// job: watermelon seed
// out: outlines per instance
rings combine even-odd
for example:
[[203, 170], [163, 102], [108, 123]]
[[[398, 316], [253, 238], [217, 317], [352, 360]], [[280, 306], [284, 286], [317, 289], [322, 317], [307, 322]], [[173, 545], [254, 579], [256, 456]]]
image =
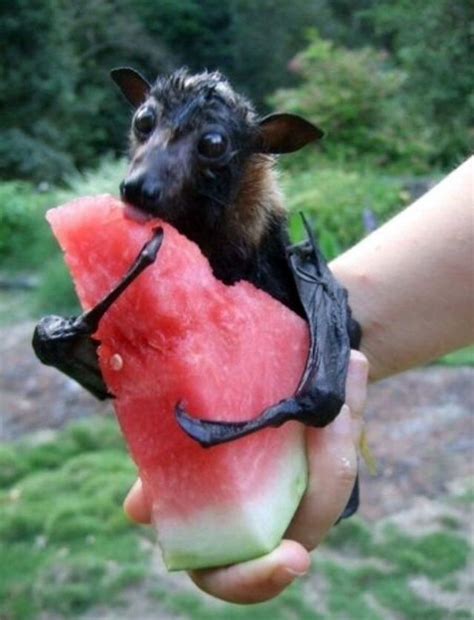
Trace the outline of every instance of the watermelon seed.
[[112, 355], [109, 361], [110, 366], [114, 371], [118, 371], [122, 369], [123, 365], [123, 359], [120, 354], [115, 353], [117, 354]]

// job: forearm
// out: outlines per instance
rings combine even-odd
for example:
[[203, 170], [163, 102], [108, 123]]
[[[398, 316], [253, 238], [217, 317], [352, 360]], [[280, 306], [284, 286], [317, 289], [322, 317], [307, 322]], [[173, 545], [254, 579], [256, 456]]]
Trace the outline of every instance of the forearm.
[[333, 262], [331, 266], [336, 275], [349, 291], [349, 300], [355, 317], [361, 324], [363, 332], [362, 350], [369, 359], [372, 380], [377, 380], [431, 360], [443, 354], [474, 342], [473, 238], [474, 234], [472, 177], [474, 162], [471, 158], [415, 203]]

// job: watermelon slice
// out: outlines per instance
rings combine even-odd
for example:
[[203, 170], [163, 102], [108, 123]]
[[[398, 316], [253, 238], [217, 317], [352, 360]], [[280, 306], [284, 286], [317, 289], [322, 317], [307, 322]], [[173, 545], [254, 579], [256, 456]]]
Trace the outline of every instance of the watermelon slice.
[[[113, 396], [118, 419], [148, 496], [164, 560], [169, 570], [201, 568], [232, 563], [258, 557], [278, 545], [303, 495], [308, 480], [303, 425], [292, 421], [277, 429], [267, 429], [234, 442], [205, 449], [186, 435], [177, 423], [174, 411], [179, 401], [197, 417], [235, 421], [258, 415], [263, 409], [294, 393], [305, 368], [310, 338], [306, 322], [270, 296], [244, 281], [229, 287], [215, 279], [199, 248], [166, 223], [158, 222], [164, 229], [163, 243], [155, 263], [142, 273], [105, 314], [95, 336], [100, 341], [99, 358], [102, 374]], [[139, 222], [128, 218], [121, 202], [110, 196], [80, 199], [48, 212], [47, 217], [63, 250], [83, 308], [90, 309], [121, 279], [156, 226], [158, 220]]]

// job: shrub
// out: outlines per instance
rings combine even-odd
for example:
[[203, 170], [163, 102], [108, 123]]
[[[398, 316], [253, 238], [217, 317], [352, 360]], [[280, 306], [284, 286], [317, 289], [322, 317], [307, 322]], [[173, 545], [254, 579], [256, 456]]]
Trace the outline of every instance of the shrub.
[[44, 264], [41, 272], [39, 285], [36, 292], [34, 306], [39, 314], [76, 314], [80, 312], [79, 305], [73, 284], [67, 268], [64, 262], [61, 252], [56, 250], [53, 256]]
[[131, 460], [127, 458], [117, 424], [111, 419], [90, 418], [83, 422], [76, 423], [41, 444], [25, 439], [14, 445], [0, 448], [0, 466], [7, 466], [0, 476], [0, 504], [2, 512], [0, 523], [0, 617], [15, 620], [32, 620], [43, 615], [59, 614], [63, 617], [76, 617], [80, 611], [94, 604], [112, 605], [120, 591], [143, 578], [148, 564], [148, 553], [142, 548], [139, 530], [128, 522], [120, 508], [124, 491], [133, 479], [135, 470]]
[[45, 238], [44, 211], [50, 203], [51, 194], [41, 194], [29, 183], [17, 181], [0, 183], [0, 258], [3, 267], [23, 267], [36, 264], [38, 257], [38, 247]]
[[426, 168], [431, 147], [429, 142], [430, 132], [419, 113], [415, 114], [401, 98], [402, 89], [406, 76], [402, 71], [390, 67], [386, 55], [369, 47], [358, 50], [349, 50], [322, 39], [314, 29], [310, 35], [310, 45], [292, 61], [292, 68], [304, 80], [298, 88], [278, 90], [270, 99], [272, 106], [298, 113], [319, 125], [327, 134], [327, 138], [323, 143], [323, 149], [334, 159], [370, 158], [383, 165], [402, 162], [412, 170], [422, 170]]
[[20, 128], [10, 128], [1, 132], [0, 141], [0, 176], [6, 178], [13, 176], [25, 179], [53, 179], [57, 181], [63, 179], [66, 174], [71, 174], [74, 169], [72, 158], [66, 153], [65, 149], [57, 146], [61, 143], [59, 131], [46, 122], [41, 124], [46, 131], [38, 131], [39, 122], [28, 132]]
[[400, 0], [394, 3], [385, 0], [372, 3], [365, 14], [366, 23], [371, 23], [379, 42], [390, 49], [395, 62], [409, 75], [405, 85], [406, 94], [433, 129], [432, 145], [433, 149], [433, 163], [450, 168], [470, 156], [474, 134], [474, 93], [472, 85], [472, 4], [463, 0], [432, 0], [428, 2], [421, 0]]
[[55, 194], [55, 203], [59, 204], [81, 196], [94, 195], [105, 193], [109, 193], [117, 195], [119, 191], [119, 185], [124, 176], [126, 168], [126, 161], [107, 156], [102, 158], [98, 165], [81, 173], [77, 172], [68, 176], [65, 181], [65, 186]]
[[378, 226], [396, 213], [411, 199], [409, 193], [404, 190], [401, 181], [394, 178], [384, 177], [372, 172], [345, 171], [341, 168], [331, 167], [319, 169], [314, 172], [307, 171], [298, 173], [286, 171], [283, 177], [284, 185], [290, 212], [290, 227], [294, 241], [298, 241], [305, 237], [303, 227], [299, 213], [303, 212], [315, 229], [323, 251], [329, 260], [338, 254], [353, 245], [367, 233], [364, 223], [364, 217], [369, 213]]

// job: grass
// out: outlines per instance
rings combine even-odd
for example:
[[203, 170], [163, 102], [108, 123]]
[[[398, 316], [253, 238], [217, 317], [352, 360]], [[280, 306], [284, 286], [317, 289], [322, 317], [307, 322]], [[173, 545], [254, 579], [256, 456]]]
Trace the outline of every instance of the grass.
[[436, 605], [417, 596], [411, 586], [412, 579], [424, 574], [438, 583], [444, 579], [442, 590], [454, 592], [458, 591], [460, 573], [466, 566], [468, 550], [465, 538], [442, 531], [419, 537], [410, 537], [395, 528], [388, 528], [383, 531], [379, 540], [375, 540], [374, 532], [357, 517], [334, 529], [327, 543], [315, 557], [313, 572], [309, 577], [294, 584], [275, 600], [248, 608], [215, 602], [192, 593], [155, 593], [156, 598], [173, 614], [194, 620], [246, 620], [273, 618], [277, 620], [289, 620], [293, 618], [304, 620], [386, 620], [389, 614], [395, 614], [400, 620], [425, 619], [440, 620], [469, 617], [469, 609], [450, 610]]
[[134, 583], [146, 574], [147, 558], [140, 548], [138, 530], [129, 524], [120, 509], [124, 493], [134, 476], [134, 468], [125, 453], [122, 441], [114, 423], [110, 421], [95, 421], [91, 426], [87, 423], [72, 426], [58, 437], [37, 445], [24, 443], [0, 446], [0, 508], [2, 515], [0, 526], [0, 617], [25, 620], [36, 617], [41, 609], [52, 610], [71, 617], [93, 604], [111, 601], [124, 586]]
[[[440, 607], [418, 597], [410, 586], [412, 579], [421, 576], [427, 577], [435, 584], [450, 576], [452, 589], [457, 590], [459, 586], [457, 579], [468, 563], [469, 547], [465, 537], [448, 531], [439, 531], [415, 538], [390, 525], [379, 529], [377, 537], [361, 520], [353, 519], [334, 529], [328, 541], [330, 547], [336, 551], [339, 561], [321, 560], [318, 567], [326, 575], [331, 585], [328, 604], [331, 619], [364, 619], [385, 620], [385, 615], [380, 615], [379, 606], [406, 619], [442, 620], [453, 617], [446, 608]], [[359, 566], [344, 566], [344, 556], [351, 558], [351, 563], [358, 562]], [[378, 602], [375, 607], [372, 602], [374, 598]]]
[[[384, 524], [370, 525], [355, 517], [333, 529], [326, 544], [315, 554], [313, 571], [273, 601], [249, 607], [221, 603], [185, 586], [175, 574], [173, 587], [169, 587], [165, 578], [158, 578], [150, 562], [149, 544], [143, 544], [147, 531], [128, 523], [121, 511], [122, 499], [135, 474], [114, 420], [97, 418], [73, 425], [41, 442], [25, 441], [0, 446], [0, 618], [11, 620], [34, 620], [44, 613], [55, 613], [60, 618], [73, 618], [98, 606], [115, 607], [117, 614], [131, 592], [148, 602], [149, 608], [167, 616], [193, 620], [293, 620], [384, 620], [392, 614], [401, 620], [460, 620], [470, 617], [468, 608], [448, 609], [418, 596], [412, 585], [414, 579], [424, 577], [440, 591], [453, 594], [460, 590], [460, 575], [466, 568], [470, 550], [468, 535], [464, 528], [466, 504], [473, 497], [449, 498], [449, 518], [440, 521], [438, 529], [419, 536]], [[453, 518], [453, 507], [460, 513]]]
[[453, 352], [439, 359], [437, 363], [439, 363], [448, 366], [467, 366], [474, 367], [474, 346], [470, 346]]

